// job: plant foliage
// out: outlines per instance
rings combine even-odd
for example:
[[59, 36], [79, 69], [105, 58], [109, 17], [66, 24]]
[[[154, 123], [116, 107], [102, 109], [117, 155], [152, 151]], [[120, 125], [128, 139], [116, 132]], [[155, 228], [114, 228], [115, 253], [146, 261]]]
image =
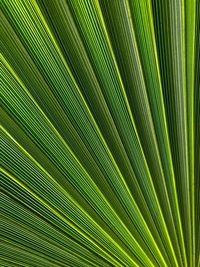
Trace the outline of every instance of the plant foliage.
[[0, 0], [0, 77], [1, 113], [0, 143], [1, 147], [0, 192], [0, 266], [33, 266], [37, 267], [70, 266], [127, 266], [200, 267], [200, 0]]

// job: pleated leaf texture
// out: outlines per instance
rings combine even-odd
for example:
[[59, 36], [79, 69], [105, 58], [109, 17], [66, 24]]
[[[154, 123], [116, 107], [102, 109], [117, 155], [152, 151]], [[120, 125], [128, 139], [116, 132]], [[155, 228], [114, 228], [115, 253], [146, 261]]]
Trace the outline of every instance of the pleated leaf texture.
[[0, 267], [12, 266], [49, 267], [69, 266], [76, 267], [142, 266], [151, 267], [200, 267], [200, 0], [0, 0], [0, 94], [1, 98], [0, 115], [0, 241]]

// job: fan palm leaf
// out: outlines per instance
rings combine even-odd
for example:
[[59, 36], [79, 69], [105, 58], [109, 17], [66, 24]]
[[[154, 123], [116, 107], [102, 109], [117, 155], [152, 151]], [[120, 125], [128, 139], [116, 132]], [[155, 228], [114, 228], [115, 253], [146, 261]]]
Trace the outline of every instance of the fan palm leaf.
[[1, 146], [0, 189], [1, 238], [0, 255], [0, 266], [143, 266], [200, 267], [200, 79], [200, 2], [195, 0], [158, 1], [154, 0], [17, 0], [0, 0], [0, 87], [1, 101], [0, 112], [1, 116], [0, 139]]

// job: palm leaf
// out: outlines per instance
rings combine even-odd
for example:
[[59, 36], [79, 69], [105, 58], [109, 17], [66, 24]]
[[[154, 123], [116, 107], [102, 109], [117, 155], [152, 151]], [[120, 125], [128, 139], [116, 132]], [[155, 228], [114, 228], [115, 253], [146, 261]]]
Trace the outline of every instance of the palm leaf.
[[200, 267], [200, 86], [199, 41], [200, 1], [112, 0], [0, 0], [0, 23], [0, 62], [1, 126], [0, 130], [1, 144], [0, 195], [1, 227], [0, 266], [177, 266]]

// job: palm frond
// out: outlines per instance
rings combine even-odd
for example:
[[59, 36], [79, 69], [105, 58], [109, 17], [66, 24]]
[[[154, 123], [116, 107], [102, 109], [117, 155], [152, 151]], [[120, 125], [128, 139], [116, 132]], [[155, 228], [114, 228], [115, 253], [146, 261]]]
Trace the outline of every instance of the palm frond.
[[193, 0], [176, 0], [172, 1], [140, 0], [0, 0], [0, 68], [1, 120], [0, 137], [1, 143], [0, 192], [1, 231], [0, 266], [143, 266], [200, 267], [200, 79], [200, 2]]

